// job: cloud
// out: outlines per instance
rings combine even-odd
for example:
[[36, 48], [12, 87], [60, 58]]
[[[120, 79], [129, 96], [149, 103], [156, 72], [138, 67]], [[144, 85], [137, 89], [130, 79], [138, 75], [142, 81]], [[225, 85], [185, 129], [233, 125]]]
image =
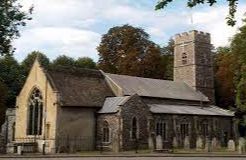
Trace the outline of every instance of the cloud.
[[16, 53], [23, 53], [21, 54], [17, 54], [18, 59], [22, 59], [29, 53], [34, 50], [37, 50], [46, 53], [49, 58], [53, 59], [59, 55], [64, 54], [68, 55], [75, 58], [80, 57], [87, 56], [92, 58], [97, 59], [97, 56], [95, 48], [99, 44], [100, 36], [99, 34], [88, 30], [75, 29], [71, 28], [46, 27], [45, 27], [40, 28], [36, 28], [28, 30], [22, 33], [22, 37], [15, 42], [15, 47], [17, 48]]
[[236, 26], [232, 27], [227, 25], [225, 17], [227, 16], [228, 12], [228, 7], [227, 5], [214, 7], [207, 9], [203, 11], [198, 11], [194, 12], [193, 18], [194, 20], [194, 27], [200, 29], [198, 30], [203, 30], [210, 33], [212, 39], [212, 43], [215, 47], [229, 45], [230, 41], [229, 41], [232, 36], [237, 32], [238, 28], [242, 25], [242, 21], [241, 19], [243, 16], [245, 12], [246, 5], [244, 4], [245, 5], [240, 5], [237, 10], [236, 18], [237, 22]]
[[[184, 5], [182, 8], [174, 3], [171, 9], [156, 11], [154, 9], [155, 2], [142, 0], [137, 3], [129, 0], [106, 0], [102, 1], [96, 0], [38, 0], [22, 0], [20, 1], [24, 6], [23, 10], [27, 10], [30, 5], [34, 4], [34, 9], [33, 20], [28, 22], [28, 26], [21, 30], [21, 37], [14, 42], [14, 45], [17, 49], [15, 54], [20, 62], [30, 51], [39, 50], [47, 54], [49, 58], [53, 59], [61, 54], [66, 54], [73, 57], [88, 56], [97, 61], [98, 59], [96, 48], [99, 44], [101, 35], [106, 33], [110, 27], [127, 23], [138, 27], [142, 27], [145, 31], [149, 33], [153, 41], [159, 44], [163, 44], [167, 42], [169, 38], [177, 33], [183, 32], [194, 29], [205, 31], [211, 33], [212, 41], [215, 46], [225, 45], [228, 44], [228, 38], [232, 36], [236, 31], [239, 25], [241, 20], [238, 20], [238, 26], [232, 28], [227, 26], [224, 19], [228, 11], [228, 5], [213, 8], [209, 7], [205, 7], [205, 9], [193, 9], [193, 15], [194, 23], [192, 26], [190, 21], [191, 17], [191, 11]], [[238, 17], [242, 17], [242, 14], [245, 10], [246, 5], [244, 4], [238, 8]]]

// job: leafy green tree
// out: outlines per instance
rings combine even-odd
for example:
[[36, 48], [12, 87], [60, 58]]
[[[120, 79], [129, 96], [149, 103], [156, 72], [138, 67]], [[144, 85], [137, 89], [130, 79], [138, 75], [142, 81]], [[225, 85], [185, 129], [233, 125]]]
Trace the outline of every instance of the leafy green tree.
[[162, 78], [164, 77], [160, 74], [161, 66], [160, 64], [161, 60], [160, 47], [156, 45], [156, 44], [149, 40], [149, 36], [143, 29], [134, 27], [129, 25], [122, 25], [124, 26], [119, 26], [111, 28], [107, 33], [108, 34], [103, 35], [101, 42], [97, 49], [99, 53], [99, 60], [98, 65], [99, 69], [101, 69], [106, 72], [138, 76], [156, 78]]
[[237, 70], [235, 73], [236, 77], [235, 75], [234, 81], [235, 79], [235, 84], [237, 84], [237, 97], [236, 101], [238, 106], [239, 107], [246, 110], [246, 92], [244, 92], [245, 87], [246, 83], [246, 42], [246, 22], [240, 29], [239, 27], [239, 32], [233, 37], [231, 45], [231, 49], [237, 58], [237, 61], [236, 66]]
[[92, 69], [96, 69], [96, 64], [91, 58], [87, 57], [80, 57], [82, 58], [78, 58], [75, 62], [75, 66], [79, 68], [85, 68]]
[[7, 55], [5, 56], [0, 58], [0, 75], [2, 82], [7, 86], [8, 94], [7, 92], [6, 106], [9, 107], [14, 107], [15, 105], [15, 100], [21, 88], [25, 78], [22, 74], [21, 69], [18, 63], [13, 57], [14, 56]]
[[244, 136], [246, 136], [246, 88], [246, 40], [246, 22], [244, 19], [244, 24], [243, 26], [239, 28], [239, 32], [237, 34], [236, 33], [232, 39], [230, 48], [232, 52], [235, 56], [236, 57], [234, 65], [234, 70], [235, 68], [234, 75], [234, 83], [236, 87], [236, 104], [238, 109], [237, 112], [237, 116], [239, 119], [239, 123], [240, 133]]
[[[228, 25], [233, 26], [234, 26], [236, 22], [235, 18], [235, 14], [237, 10], [237, 8], [238, 0], [223, 0], [228, 3], [229, 11], [229, 13], [227, 17], [226, 16], [227, 23]], [[217, 2], [217, 0], [187, 0], [187, 6], [192, 8], [193, 7], [194, 7], [198, 5], [207, 3], [208, 4], [211, 6], [215, 5]], [[162, 9], [166, 7], [169, 3], [173, 2], [175, 0], [160, 0], [155, 7], [156, 10]]]
[[32, 9], [34, 8], [31, 7], [28, 13], [22, 11], [22, 5], [17, 1], [19, 0], [0, 0], [0, 55], [4, 55], [12, 53], [14, 49], [13, 48], [11, 44], [12, 40], [20, 36], [19, 29], [19, 27], [24, 26], [26, 25], [26, 21], [32, 19], [29, 17], [32, 12]]
[[61, 66], [68, 67], [74, 67], [75, 65], [75, 60], [73, 58], [63, 55], [59, 56], [52, 62], [52, 67], [57, 67]]
[[50, 62], [49, 58], [44, 54], [38, 51], [34, 51], [32, 52], [29, 54], [28, 54], [26, 58], [22, 61], [21, 66], [23, 70], [25, 76], [27, 76], [36, 58], [38, 58], [38, 59], [42, 66], [47, 67], [48, 67], [48, 66]]

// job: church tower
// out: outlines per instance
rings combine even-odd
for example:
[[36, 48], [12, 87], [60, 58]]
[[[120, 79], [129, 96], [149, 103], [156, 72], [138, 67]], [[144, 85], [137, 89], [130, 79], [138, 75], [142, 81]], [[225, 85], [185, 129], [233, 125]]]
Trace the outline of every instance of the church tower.
[[180, 34], [175, 35], [174, 42], [175, 40], [174, 57], [174, 81], [183, 81], [196, 90], [201, 92], [208, 97], [213, 104], [215, 102], [214, 97], [214, 85], [213, 64], [213, 60], [211, 50], [212, 44], [211, 46], [210, 34], [194, 30], [193, 31], [187, 32]]

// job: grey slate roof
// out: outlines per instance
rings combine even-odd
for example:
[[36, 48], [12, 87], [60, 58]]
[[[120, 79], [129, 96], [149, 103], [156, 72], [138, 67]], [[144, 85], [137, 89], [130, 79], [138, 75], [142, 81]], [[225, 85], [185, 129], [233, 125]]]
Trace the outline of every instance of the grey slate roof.
[[105, 83], [105, 78], [99, 70], [98, 70], [71, 68], [59, 67], [61, 68], [57, 68], [47, 69], [46, 72], [47, 76], [53, 88], [54, 88], [59, 92], [60, 96], [60, 101], [62, 106], [75, 106], [96, 107], [101, 107], [103, 104], [106, 97], [110, 97], [114, 96], [110, 88], [108, 87], [106, 81]]
[[118, 111], [118, 107], [122, 105], [128, 100], [130, 96], [126, 96], [124, 97], [114, 97], [106, 98], [106, 99], [103, 106], [98, 112], [99, 113], [116, 113]]
[[234, 113], [231, 111], [220, 108], [215, 106], [203, 107], [203, 108], [199, 106], [178, 105], [176, 105], [158, 104], [148, 104], [149, 108], [150, 106], [150, 111], [153, 113], [158, 113], [175, 114], [179, 114], [196, 115], [202, 115], [219, 116], [234, 116]]
[[136, 77], [132, 76], [120, 75], [105, 73], [106, 77], [108, 77], [112, 80], [119, 86], [120, 86], [123, 91], [123, 95], [132, 95], [137, 93], [140, 96], [152, 97], [163, 98], [178, 99], [185, 100], [204, 101], [208, 101], [208, 98], [200, 92], [196, 91], [183, 82], [177, 82], [165, 80]]

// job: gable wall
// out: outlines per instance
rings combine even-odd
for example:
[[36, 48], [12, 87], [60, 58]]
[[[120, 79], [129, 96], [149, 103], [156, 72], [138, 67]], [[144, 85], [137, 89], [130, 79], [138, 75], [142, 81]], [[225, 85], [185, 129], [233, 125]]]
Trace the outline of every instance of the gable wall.
[[[143, 148], [144, 149], [148, 148], [148, 144], [149, 130], [149, 120], [152, 116], [147, 105], [144, 104], [141, 99], [138, 95], [133, 95], [121, 108], [122, 128], [122, 149], [125, 150], [130, 150], [135, 149], [136, 144], [137, 143], [139, 148]], [[137, 120], [137, 126], [138, 130], [137, 133], [138, 141], [136, 142], [136, 140], [132, 139], [131, 136], [132, 120], [135, 116]]]
[[[50, 137], [46, 137], [46, 139], [48, 138], [50, 142], [47, 142], [47, 146], [49, 147], [45, 148], [49, 151], [54, 150], [54, 142], [56, 131], [56, 119], [57, 115], [56, 111], [57, 107], [56, 105], [57, 99], [57, 95], [52, 88], [47, 79], [43, 70], [40, 66], [38, 62], [36, 61], [33, 66], [21, 91], [18, 97], [17, 98], [16, 107], [17, 105], [16, 112], [16, 127], [15, 138], [17, 142], [28, 141], [34, 138], [33, 136], [28, 136], [27, 133], [27, 124], [28, 118], [27, 120], [28, 114], [27, 116], [28, 110], [28, 100], [31, 93], [34, 88], [35, 87], [39, 88], [42, 93], [43, 99], [43, 103], [44, 109], [46, 108], [47, 109], [46, 124], [49, 123], [50, 125], [50, 130], [49, 135]], [[45, 134], [44, 120], [45, 114], [43, 114], [43, 120], [42, 135], [40, 136], [36, 136], [37, 139], [43, 139]], [[39, 149], [41, 149], [41, 140], [39, 144]]]

